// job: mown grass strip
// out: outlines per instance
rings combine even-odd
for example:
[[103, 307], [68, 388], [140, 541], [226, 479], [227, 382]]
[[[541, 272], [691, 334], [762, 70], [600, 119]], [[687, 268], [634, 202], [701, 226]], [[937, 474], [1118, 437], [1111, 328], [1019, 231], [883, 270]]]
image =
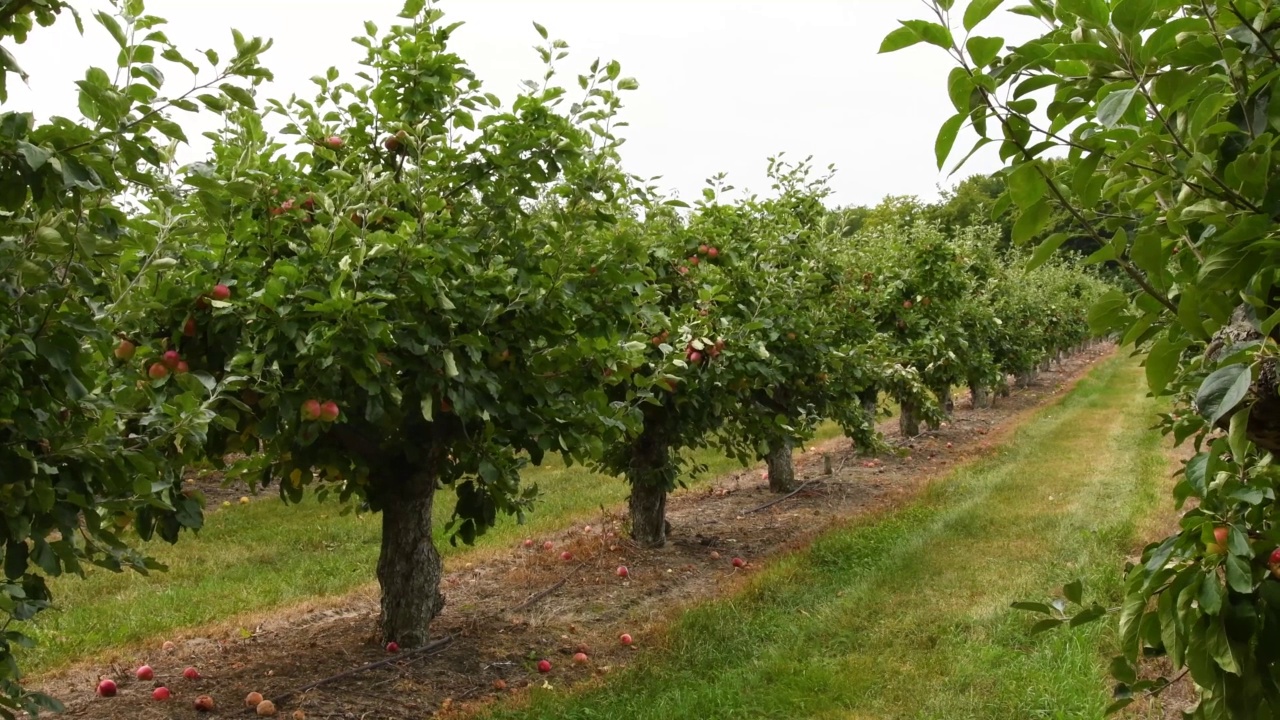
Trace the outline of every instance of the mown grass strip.
[[660, 647], [647, 652], [601, 686], [577, 692], [533, 690], [527, 704], [511, 703], [491, 711], [490, 718], [628, 719], [729, 718], [907, 718], [961, 720], [1100, 718], [1107, 701], [1105, 657], [1113, 638], [1108, 624], [1032, 637], [1032, 616], [1009, 608], [1011, 601], [1043, 598], [1069, 580], [1083, 576], [1091, 592], [1113, 600], [1119, 597], [1122, 556], [1135, 544], [1135, 527], [1156, 508], [1166, 463], [1159, 435], [1148, 429], [1155, 402], [1146, 397], [1140, 368], [1128, 360], [1112, 360], [1097, 368], [1061, 401], [1040, 411], [993, 458], [956, 470], [906, 509], [824, 535], [806, 550], [774, 561], [740, 594], [699, 606], [681, 615]]

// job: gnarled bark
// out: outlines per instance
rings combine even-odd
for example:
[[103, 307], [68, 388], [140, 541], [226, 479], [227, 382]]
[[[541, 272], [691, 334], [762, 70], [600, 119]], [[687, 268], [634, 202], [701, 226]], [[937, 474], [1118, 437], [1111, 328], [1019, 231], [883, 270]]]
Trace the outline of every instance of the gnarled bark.
[[920, 435], [920, 430], [918, 410], [914, 403], [907, 401], [900, 402], [899, 428], [900, 432], [904, 437], [914, 437]]
[[650, 430], [645, 430], [633, 443], [630, 467], [626, 473], [631, 486], [629, 502], [632, 538], [643, 546], [652, 548], [661, 547], [665, 544], [667, 525], [665, 517], [665, 506], [671, 473], [669, 447], [665, 440]]
[[986, 387], [972, 382], [969, 386], [971, 397], [971, 407], [974, 409], [981, 409], [990, 408], [992, 405], [990, 393]]
[[432, 538], [432, 511], [435, 492], [435, 476], [429, 472], [421, 472], [409, 478], [406, 484], [398, 487], [393, 498], [382, 510], [382, 542], [376, 573], [382, 590], [380, 623], [384, 640], [396, 642], [405, 648], [421, 646], [429, 640], [428, 624], [443, 609], [444, 599], [439, 590], [442, 574], [442, 561]]
[[789, 437], [774, 443], [766, 457], [769, 487], [772, 492], [779, 493], [789, 492], [795, 488], [795, 475], [792, 455], [793, 451], [793, 442]]

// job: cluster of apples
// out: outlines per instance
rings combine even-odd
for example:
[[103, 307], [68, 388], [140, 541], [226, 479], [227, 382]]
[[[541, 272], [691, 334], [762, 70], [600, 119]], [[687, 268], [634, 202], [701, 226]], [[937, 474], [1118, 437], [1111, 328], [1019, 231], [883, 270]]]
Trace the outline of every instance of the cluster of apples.
[[307, 400], [302, 404], [301, 413], [303, 419], [309, 421], [318, 421], [327, 423], [331, 423], [337, 420], [340, 414], [340, 407], [332, 400], [328, 400], [322, 403], [318, 400], [313, 398]]

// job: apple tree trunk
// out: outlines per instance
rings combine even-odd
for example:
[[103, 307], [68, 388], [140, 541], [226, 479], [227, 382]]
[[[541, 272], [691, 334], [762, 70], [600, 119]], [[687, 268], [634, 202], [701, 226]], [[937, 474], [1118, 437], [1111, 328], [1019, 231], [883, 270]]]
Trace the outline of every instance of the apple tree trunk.
[[667, 529], [665, 510], [669, 484], [674, 472], [667, 443], [654, 433], [645, 430], [635, 441], [632, 449], [631, 464], [627, 474], [631, 487], [629, 502], [632, 538], [644, 547], [656, 548], [665, 545]]
[[971, 383], [969, 387], [971, 395], [971, 407], [974, 409], [983, 409], [991, 407], [991, 397], [987, 388], [981, 384], [975, 383]]
[[435, 491], [435, 476], [430, 472], [419, 472], [411, 477], [407, 485], [401, 486], [382, 510], [382, 538], [377, 573], [382, 592], [380, 621], [384, 641], [394, 641], [406, 648], [424, 645], [429, 639], [428, 623], [440, 613], [445, 601], [439, 590], [442, 576], [442, 561], [432, 538], [432, 513]]
[[920, 426], [917, 406], [912, 402], [904, 401], [900, 403], [899, 427], [900, 433], [905, 437], [914, 437], [920, 435]]
[[784, 493], [792, 491], [795, 486], [795, 474], [792, 455], [794, 444], [791, 438], [786, 438], [771, 444], [771, 448], [766, 457], [768, 472], [768, 480], [770, 491], [777, 493]]

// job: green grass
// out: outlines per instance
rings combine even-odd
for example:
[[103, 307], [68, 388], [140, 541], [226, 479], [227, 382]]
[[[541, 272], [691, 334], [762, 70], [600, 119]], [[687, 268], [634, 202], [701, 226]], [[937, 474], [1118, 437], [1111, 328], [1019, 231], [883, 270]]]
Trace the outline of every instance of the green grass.
[[1136, 529], [1155, 512], [1167, 464], [1159, 436], [1147, 429], [1156, 403], [1146, 397], [1140, 369], [1132, 361], [1114, 360], [1099, 367], [1059, 403], [1041, 410], [995, 457], [958, 470], [905, 509], [826, 534], [805, 551], [774, 560], [737, 595], [698, 606], [677, 618], [665, 639], [604, 684], [574, 692], [534, 690], [527, 706], [514, 702], [491, 710], [490, 719], [699, 718], [906, 718], [960, 720], [1101, 718], [1107, 699], [1106, 658], [1114, 639], [1109, 623], [1038, 636], [1028, 633], [1035, 617], [1008, 607], [1013, 600], [1045, 598], [1070, 579], [1084, 578], [1088, 594], [1114, 606], [1119, 595], [1122, 558], [1135, 544]]
[[[71, 577], [51, 582], [57, 607], [40, 615], [29, 629], [40, 644], [22, 652], [19, 660], [28, 674], [37, 674], [144, 642], [218, 623], [240, 615], [265, 614], [273, 609], [345, 594], [373, 582], [380, 539], [380, 515], [340, 515], [341, 505], [308, 500], [287, 508], [274, 495], [249, 504], [209, 513], [199, 535], [185, 535], [174, 547], [158, 542], [145, 547], [170, 570], [146, 576], [93, 569], [86, 579]], [[595, 474], [580, 466], [568, 467], [551, 457], [542, 467], [527, 469], [524, 478], [544, 491], [534, 511], [523, 527], [507, 516], [476, 542], [476, 551], [511, 545], [523, 536], [560, 530], [573, 521], [624, 501], [627, 491], [622, 480]], [[436, 506], [437, 543], [447, 559], [473, 550], [447, 544], [442, 527], [452, 513], [454, 496], [444, 492]], [[692, 487], [740, 467], [736, 461], [709, 451], [694, 453], [691, 458], [708, 466], [708, 471], [690, 483]], [[838, 429], [829, 424], [822, 426], [815, 442], [838, 435]]]

